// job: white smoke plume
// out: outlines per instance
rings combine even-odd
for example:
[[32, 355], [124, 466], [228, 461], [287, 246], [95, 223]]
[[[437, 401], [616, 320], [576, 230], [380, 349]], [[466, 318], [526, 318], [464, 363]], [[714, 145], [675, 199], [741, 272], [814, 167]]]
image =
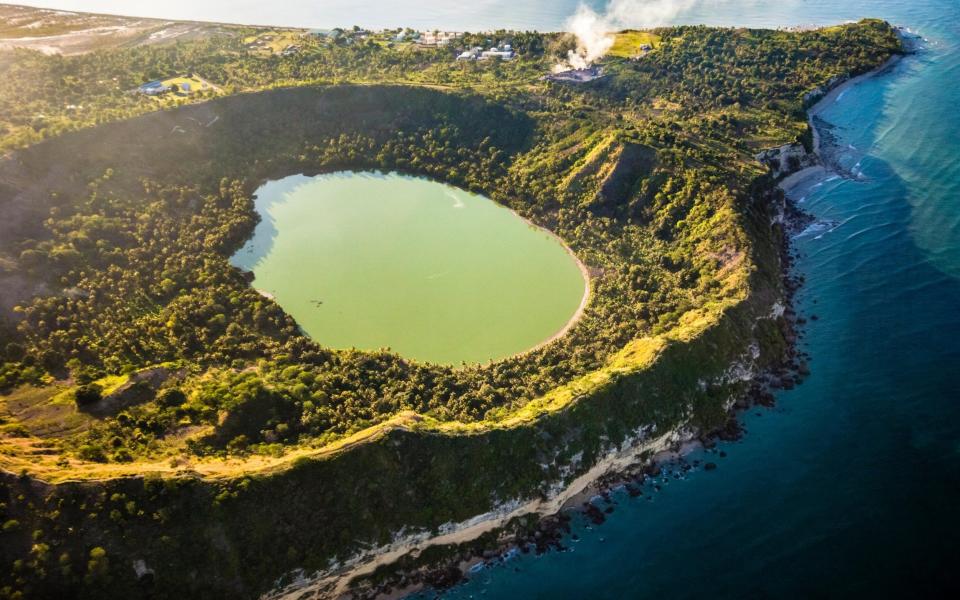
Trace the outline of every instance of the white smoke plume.
[[585, 68], [606, 54], [614, 44], [613, 32], [631, 28], [648, 28], [666, 25], [682, 13], [691, 9], [706, 0], [609, 0], [602, 15], [584, 4], [579, 5], [574, 15], [566, 21], [566, 29], [577, 38], [577, 49], [570, 52], [564, 64], [559, 65], [555, 70], [578, 69]]

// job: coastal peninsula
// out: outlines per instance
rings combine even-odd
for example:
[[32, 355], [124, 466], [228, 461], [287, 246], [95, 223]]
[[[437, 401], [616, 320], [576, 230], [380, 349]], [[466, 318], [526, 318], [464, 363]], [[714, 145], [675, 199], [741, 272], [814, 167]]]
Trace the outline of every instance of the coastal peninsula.
[[[12, 597], [323, 597], [376, 595], [389, 586], [417, 586], [389, 564], [445, 564], [530, 531], [603, 475], [635, 467], [682, 443], [733, 429], [731, 411], [763, 396], [766, 385], [795, 385], [797, 374], [784, 224], [787, 205], [777, 184], [813, 152], [808, 93], [874, 70], [904, 50], [893, 26], [867, 19], [858, 23], [797, 32], [687, 26], [617, 33], [609, 51], [587, 67], [590, 76], [548, 77], [578, 53], [574, 35], [502, 31], [480, 34], [346, 29], [324, 32], [232, 26], [179, 43], [144, 43], [63, 57], [17, 48], [0, 55], [0, 68], [19, 85], [1, 89], [0, 160], [0, 438], [3, 594]], [[382, 171], [422, 177], [485, 196], [559, 237], [587, 271], [590, 293], [571, 328], [542, 346], [489, 364], [454, 366], [418, 362], [391, 351], [336, 350], [305, 334], [280, 303], [251, 286], [251, 275], [228, 262], [258, 225], [253, 194], [266, 181], [342, 171]], [[796, 144], [805, 150], [794, 160], [762, 152]]]

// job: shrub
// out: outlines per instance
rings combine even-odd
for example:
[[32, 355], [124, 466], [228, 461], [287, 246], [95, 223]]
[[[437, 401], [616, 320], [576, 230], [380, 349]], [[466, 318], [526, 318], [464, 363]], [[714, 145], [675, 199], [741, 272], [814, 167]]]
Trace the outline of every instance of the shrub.
[[161, 391], [158, 395], [156, 400], [158, 404], [163, 407], [173, 407], [183, 405], [186, 401], [186, 396], [179, 388], [168, 388]]
[[105, 578], [109, 570], [109, 561], [105, 549], [101, 547], [94, 547], [90, 552], [90, 557], [87, 566], [87, 574], [84, 581], [89, 584], [101, 579]]
[[88, 444], [84, 444], [77, 449], [77, 456], [83, 460], [94, 462], [106, 462], [106, 456], [101, 448]]
[[102, 399], [102, 387], [94, 383], [89, 383], [79, 386], [75, 391], [75, 401], [78, 406], [88, 406], [94, 404]]

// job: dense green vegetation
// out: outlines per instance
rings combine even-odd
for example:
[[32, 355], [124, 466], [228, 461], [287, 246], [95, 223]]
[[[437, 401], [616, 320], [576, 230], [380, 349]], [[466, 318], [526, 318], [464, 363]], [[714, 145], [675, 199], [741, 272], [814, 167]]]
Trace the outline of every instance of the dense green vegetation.
[[857, 75], [872, 68], [900, 49], [900, 43], [888, 26], [882, 22], [866, 21], [854, 27], [841, 26], [809, 31], [800, 34], [783, 31], [709, 28], [704, 26], [689, 26], [658, 30], [663, 39], [657, 51], [646, 59], [621, 63], [611, 86], [622, 97], [632, 97], [638, 100], [655, 95], [666, 97], [691, 111], [701, 111], [735, 105], [740, 108], [769, 109], [802, 118], [798, 95], [822, 84], [833, 75]]
[[[289, 56], [267, 55], [249, 50], [244, 40], [258, 32], [239, 30], [238, 35], [214, 37], [189, 43], [105, 51], [70, 57], [50, 56], [24, 50], [0, 54], [0, 74], [17, 85], [0, 88], [0, 149], [17, 147], [67, 131], [157, 109], [156, 100], [128, 93], [142, 83], [174, 74], [194, 72], [231, 93], [277, 86], [353, 82], [404, 82], [477, 89], [502, 97], [537, 85], [540, 77], [576, 43], [567, 35], [501, 32], [490, 35], [469, 35], [448, 48], [421, 48], [409, 43], [394, 43], [392, 31], [381, 35], [347, 32], [336, 38], [307, 36], [299, 41], [303, 51]], [[607, 80], [616, 91], [617, 102], [629, 98], [628, 106], [641, 105], [661, 96], [679, 103], [690, 112], [699, 112], [705, 107], [734, 104], [798, 110], [798, 95], [838, 74], [859, 73], [900, 47], [892, 30], [880, 21], [866, 21], [855, 27], [843, 26], [797, 34], [777, 31], [691, 27], [662, 29], [662, 46], [640, 60], [608, 59], [617, 76]], [[453, 62], [458, 48], [508, 41], [520, 52], [516, 61]], [[597, 97], [566, 90], [557, 96], [597, 105]]]
[[[31, 490], [28, 478], [8, 478], [1, 509], [6, 595], [138, 594], [130, 563], [141, 551], [168, 579], [156, 578], [162, 596], [187, 588], [196, 593], [252, 595], [295, 566], [319, 567], [363, 541], [383, 541], [403, 525], [430, 527], [487, 510], [495, 500], [542, 493], [544, 480], [556, 480], [579, 448], [590, 460], [643, 424], [716, 426], [737, 383], [712, 384], [755, 336], [772, 355], [782, 346], [775, 327], [751, 324], [778, 294], [771, 210], [763, 201], [770, 182], [752, 155], [761, 148], [798, 139], [806, 132], [801, 96], [832, 78], [873, 69], [901, 47], [891, 27], [880, 21], [799, 33], [691, 27], [658, 30], [658, 49], [636, 60], [608, 58], [605, 77], [577, 88], [540, 79], [571, 42], [563, 35], [497, 33], [522, 51], [515, 62], [454, 63], [454, 49], [423, 49], [356, 32], [304, 42], [304, 51], [288, 57], [252, 53], [238, 36], [168, 46], [124, 49], [66, 58], [19, 51], [0, 57], [0, 72], [21, 84], [0, 89], [1, 148], [21, 147], [0, 165], [0, 383], [5, 453], [38, 448], [38, 465], [52, 455], [65, 470], [76, 464], [278, 456], [294, 447], [321, 446], [407, 410], [447, 422], [496, 424], [539, 397], [606, 366], [634, 340], [680, 329], [685, 315], [706, 311], [721, 323], [696, 344], [676, 344], [648, 373], [613, 379], [585, 403], [535, 425], [472, 437], [397, 434], [327, 460], [306, 462], [287, 475], [209, 484], [191, 480], [138, 480]], [[303, 336], [279, 306], [248, 287], [249, 276], [229, 266], [228, 258], [251, 234], [257, 218], [250, 195], [266, 179], [346, 169], [382, 169], [426, 176], [487, 195], [562, 236], [591, 270], [593, 295], [585, 315], [567, 335], [542, 349], [485, 366], [454, 368], [414, 363], [387, 352], [332, 351]], [[124, 92], [145, 80], [191, 71], [222, 87], [229, 96], [156, 113], [157, 101]], [[177, 559], [211, 569], [210, 578], [171, 574]], [[252, 526], [250, 514], [269, 498], [291, 499]], [[361, 499], [349, 510], [337, 503], [340, 492]], [[135, 545], [161, 529], [165, 534], [143, 547]], [[753, 305], [726, 310], [741, 298]]]
[[[506, 101], [507, 110], [484, 104], [482, 99], [378, 87], [390, 100], [372, 100], [369, 111], [399, 110], [372, 129], [348, 90], [326, 95], [335, 107], [310, 112], [307, 96], [274, 94], [267, 118], [250, 108], [243, 121], [227, 116], [198, 141], [211, 150], [205, 161], [182, 162], [179, 141], [149, 130], [150, 142], [151, 174], [139, 177], [128, 148], [101, 139], [102, 151], [74, 173], [86, 184], [58, 191], [46, 214], [23, 220], [19, 230], [33, 235], [9, 238], [6, 259], [56, 292], [23, 304], [2, 372], [6, 387], [36, 379], [39, 370], [82, 383], [168, 361], [183, 361], [189, 373], [223, 369], [214, 382], [184, 378], [189, 400], [175, 407], [152, 403], [129, 408], [76, 439], [73, 447], [98, 446], [97, 457], [141, 455], [156, 446], [156, 439], [184, 427], [217, 424], [223, 412], [242, 415], [248, 406], [269, 405], [271, 410], [250, 409], [241, 434], [222, 428], [190, 445], [197, 452], [289, 441], [320, 441], [358, 429], [405, 409], [458, 420], [491, 419], [603, 364], [608, 355], [639, 335], [666, 330], [684, 312], [727, 293], [718, 275], [750, 251], [736, 221], [734, 205], [752, 177], [732, 175], [752, 137], [799, 110], [799, 95], [831, 75], [865, 70], [889, 54], [897, 40], [883, 23], [870, 23], [802, 34], [697, 28], [662, 30], [659, 50], [637, 61], [613, 61], [610, 76], [591, 87], [574, 89], [531, 81], [526, 72], [549, 63], [554, 37], [526, 33], [513, 38], [527, 57], [509, 64], [451, 64], [450, 50], [390, 49], [373, 42], [313, 42], [308, 51], [289, 58], [241, 54], [238, 38], [221, 38], [177, 46], [109, 52], [69, 59], [28, 54], [9, 63], [10, 75], [37, 83], [17, 99], [19, 109], [63, 91], [68, 81], [118, 80], [118, 89], [189, 66], [226, 88], [249, 89], [294, 81], [395, 79], [482, 84], [491, 75], [499, 84], [482, 92]], [[377, 168], [425, 175], [484, 193], [559, 233], [597, 273], [588, 313], [570, 335], [540, 351], [485, 367], [454, 369], [413, 364], [389, 354], [331, 353], [304, 338], [275, 304], [256, 295], [225, 259], [249, 236], [255, 221], [250, 195], [261, 179], [301, 171], [324, 171], [346, 168]], [[107, 119], [119, 105], [134, 113], [146, 99], [68, 86], [67, 101], [85, 104]], [[679, 103], [684, 109], [655, 115], [643, 110], [653, 99]], [[294, 113], [308, 136], [282, 134], [283, 116]], [[48, 143], [28, 154], [41, 170], [52, 162]], [[97, 143], [90, 135], [63, 141], [67, 147]], [[739, 90], [733, 109], [721, 90]], [[163, 160], [167, 147], [177, 162]]]

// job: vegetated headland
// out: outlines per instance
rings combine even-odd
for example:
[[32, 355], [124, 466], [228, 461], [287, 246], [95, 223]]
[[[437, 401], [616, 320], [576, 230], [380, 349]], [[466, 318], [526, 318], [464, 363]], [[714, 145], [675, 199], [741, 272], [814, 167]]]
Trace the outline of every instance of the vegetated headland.
[[[765, 395], [764, 386], [792, 386], [804, 368], [796, 349], [785, 229], [791, 210], [776, 182], [815, 160], [807, 114], [813, 93], [875, 69], [905, 50], [894, 28], [880, 20], [800, 32], [683, 27], [629, 33], [595, 64], [604, 75], [580, 84], [544, 78], [578, 43], [569, 35], [501, 31], [481, 34], [350, 30], [296, 34], [251, 29], [172, 44], [134, 46], [62, 58], [22, 49], [0, 55], [0, 68], [19, 85], [0, 90], [0, 145], [10, 152], [0, 163], [0, 440], [3, 594], [30, 597], [256, 597], [266, 593], [369, 594], [417, 582], [375, 567], [392, 560], [439, 564], [499, 543], [504, 530], [521, 534], [609, 470], [625, 470], [682, 441], [732, 431], [731, 409]], [[229, 257], [250, 237], [257, 220], [251, 196], [262, 182], [294, 174], [373, 169], [421, 175], [485, 195], [559, 236], [588, 268], [592, 293], [580, 319], [565, 335], [531, 352], [486, 365], [457, 368], [412, 362], [389, 352], [334, 351], [305, 336], [279, 305], [250, 287], [250, 275], [230, 266]], [[216, 87], [199, 93], [165, 81], [206, 81]], [[455, 546], [480, 533], [472, 548]]]

